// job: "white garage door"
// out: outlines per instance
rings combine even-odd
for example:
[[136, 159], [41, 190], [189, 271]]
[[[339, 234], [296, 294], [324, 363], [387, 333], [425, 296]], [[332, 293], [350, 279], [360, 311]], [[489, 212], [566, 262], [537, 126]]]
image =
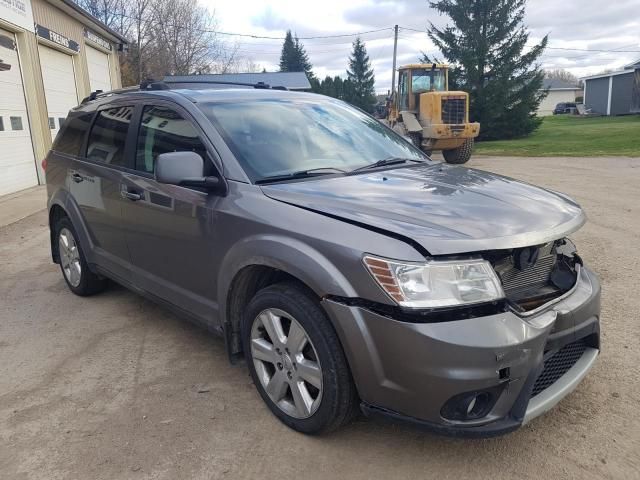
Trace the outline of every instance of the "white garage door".
[[36, 169], [29, 128], [26, 105], [17, 50], [15, 48], [14, 35], [0, 28], [0, 58], [3, 68], [0, 69], [0, 196], [24, 189], [38, 184]]
[[112, 90], [110, 75], [109, 62], [108, 55], [98, 50], [87, 45], [86, 50], [90, 87], [91, 91], [101, 90], [106, 92]]
[[41, 45], [38, 46], [48, 112], [49, 127], [54, 140], [61, 124], [67, 116], [69, 110], [79, 104], [76, 91], [74, 69], [72, 56], [45, 46]]

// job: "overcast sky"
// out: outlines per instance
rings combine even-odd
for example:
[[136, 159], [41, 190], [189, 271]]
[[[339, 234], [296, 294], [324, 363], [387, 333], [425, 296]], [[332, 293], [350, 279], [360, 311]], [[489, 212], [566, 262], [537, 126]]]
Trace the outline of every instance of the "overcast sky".
[[[390, 88], [393, 44], [393, 25], [424, 31], [429, 21], [442, 26], [448, 21], [429, 8], [427, 0], [200, 0], [209, 8], [215, 11], [219, 30], [263, 36], [283, 37], [288, 28], [302, 37], [334, 35], [390, 28], [386, 30], [360, 35], [366, 44], [375, 71], [377, 92], [382, 93]], [[541, 60], [543, 68], [564, 68], [579, 76], [598, 73], [605, 69], [618, 69], [640, 57], [640, 0], [529, 0], [526, 12], [526, 24], [530, 32], [530, 44], [539, 41], [545, 34], [549, 34], [549, 46]], [[344, 75], [353, 37], [302, 40], [317, 75], [322, 79], [326, 75]], [[277, 70], [282, 40], [224, 37], [228, 43], [237, 44], [241, 54], [269, 70]], [[397, 60], [401, 64], [416, 61], [421, 51], [438, 56], [437, 51], [425, 33], [400, 29]], [[619, 50], [616, 52], [596, 52], [583, 50]]]

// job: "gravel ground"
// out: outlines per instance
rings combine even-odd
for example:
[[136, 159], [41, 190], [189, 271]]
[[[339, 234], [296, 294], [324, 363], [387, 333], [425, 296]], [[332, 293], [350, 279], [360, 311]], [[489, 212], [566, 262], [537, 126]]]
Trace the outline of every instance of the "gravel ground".
[[585, 207], [590, 221], [574, 238], [584, 259], [601, 277], [603, 285], [602, 335], [603, 349], [596, 366], [576, 391], [549, 413], [509, 436], [485, 440], [462, 440], [443, 438], [404, 427], [360, 419], [338, 432], [321, 438], [307, 437], [288, 430], [270, 414], [255, 391], [245, 367], [228, 365], [222, 341], [122, 288], [114, 287], [94, 298], [77, 298], [67, 290], [57, 266], [49, 262], [47, 218], [43, 211], [0, 229], [0, 475], [1, 479], [221, 478], [281, 478], [302, 475], [306, 478], [483, 478], [640, 478], [640, 352], [639, 346], [640, 288], [640, 159], [616, 158], [477, 158], [470, 165], [494, 171], [571, 194]]

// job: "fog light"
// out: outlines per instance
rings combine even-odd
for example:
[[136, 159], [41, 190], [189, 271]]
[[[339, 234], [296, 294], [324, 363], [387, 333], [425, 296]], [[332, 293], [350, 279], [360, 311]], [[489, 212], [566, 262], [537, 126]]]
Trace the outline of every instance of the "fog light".
[[467, 408], [467, 416], [471, 415], [474, 407], [476, 404], [476, 398], [477, 400], [478, 396], [473, 396], [473, 397]]
[[495, 404], [502, 390], [502, 385], [494, 388], [483, 391], [469, 392], [457, 395], [449, 399], [441, 409], [441, 416], [446, 419], [451, 420], [465, 421], [478, 419], [487, 415], [491, 410]]

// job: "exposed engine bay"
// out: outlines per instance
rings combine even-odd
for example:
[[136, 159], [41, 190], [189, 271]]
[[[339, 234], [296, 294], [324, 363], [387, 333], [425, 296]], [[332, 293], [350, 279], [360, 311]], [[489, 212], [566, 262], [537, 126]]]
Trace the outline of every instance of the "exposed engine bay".
[[535, 309], [571, 290], [576, 283], [578, 266], [583, 263], [576, 252], [575, 246], [569, 239], [563, 238], [546, 244], [515, 249], [490, 252], [485, 256], [492, 264], [501, 282], [507, 299], [514, 310], [520, 312], [527, 312]]

